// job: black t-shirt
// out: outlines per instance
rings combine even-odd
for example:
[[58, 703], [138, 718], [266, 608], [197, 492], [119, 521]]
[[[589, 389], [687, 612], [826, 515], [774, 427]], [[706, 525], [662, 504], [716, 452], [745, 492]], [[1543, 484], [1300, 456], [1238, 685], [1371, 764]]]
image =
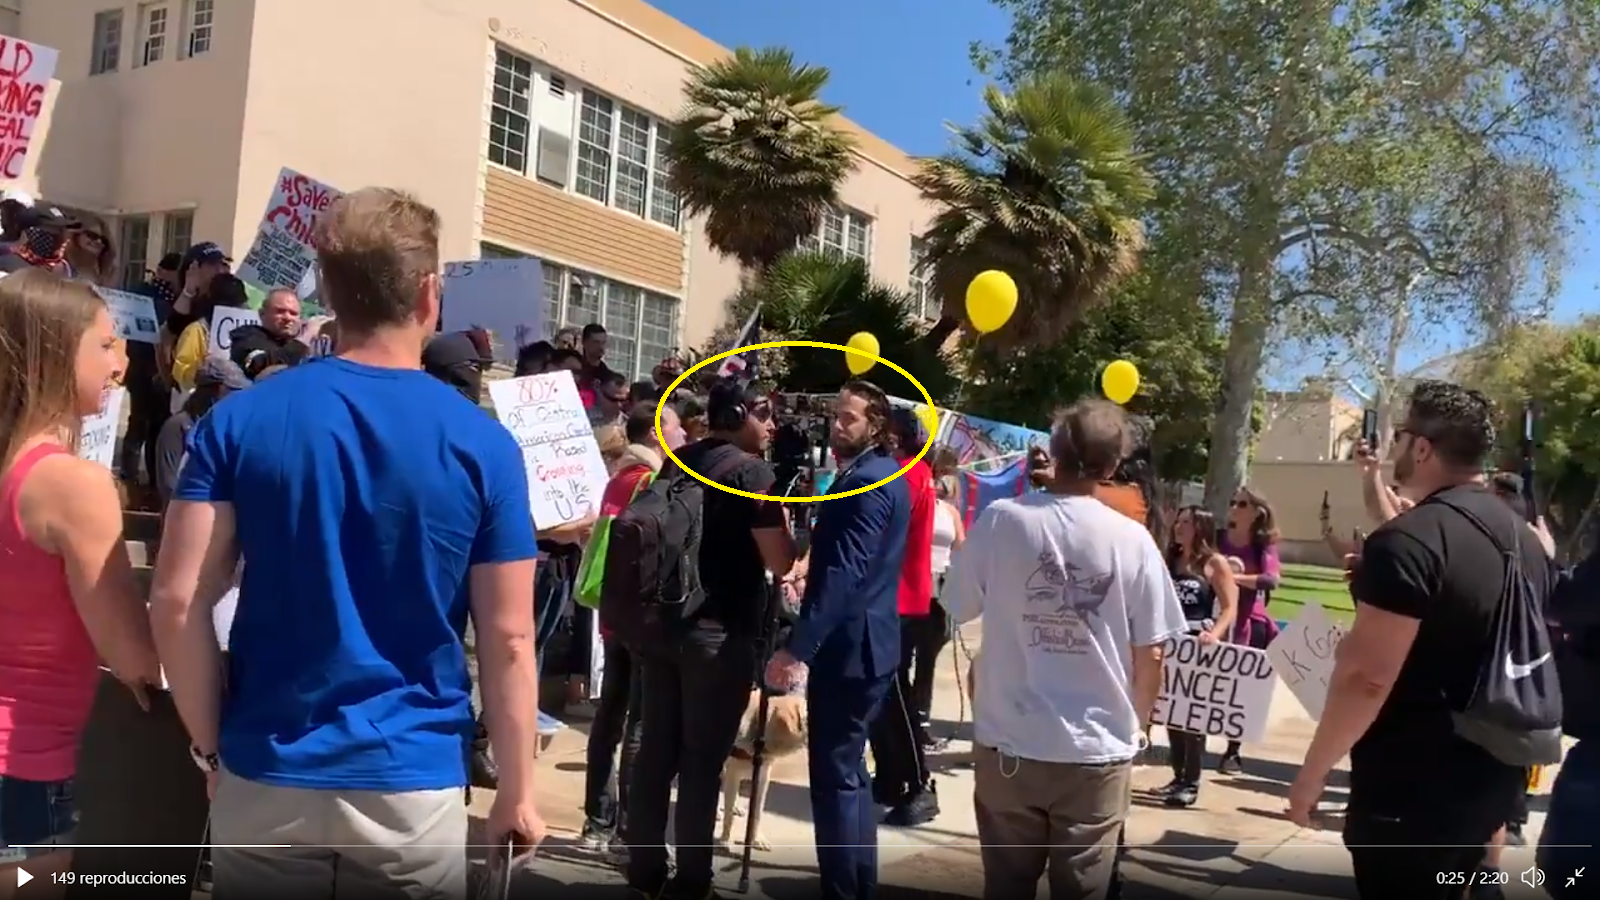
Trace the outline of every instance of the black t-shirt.
[[1505, 573], [1504, 557], [1495, 544], [1460, 513], [1443, 503], [1444, 498], [1471, 511], [1504, 543], [1518, 537], [1525, 570], [1541, 603], [1547, 600], [1559, 574], [1528, 526], [1485, 487], [1470, 485], [1443, 490], [1378, 529], [1366, 540], [1351, 590], [1357, 602], [1420, 621], [1418, 634], [1395, 684], [1376, 720], [1352, 751], [1350, 811], [1396, 816], [1425, 814], [1447, 820], [1492, 820], [1524, 791], [1526, 772], [1499, 762], [1485, 750], [1455, 734], [1450, 713], [1467, 707], [1482, 663], [1493, 651], [1493, 617], [1501, 596]]
[[[781, 503], [762, 502], [716, 490], [706, 490], [701, 548], [700, 577], [707, 596], [696, 616], [699, 621], [714, 623], [730, 633], [754, 635], [760, 632], [765, 604], [765, 566], [751, 530], [784, 527]], [[717, 483], [753, 493], [768, 493], [776, 480], [772, 468], [762, 459], [745, 453], [726, 441], [707, 438], [677, 451], [685, 466], [709, 478], [714, 470], [721, 470]], [[742, 455], [745, 461], [734, 462]]]

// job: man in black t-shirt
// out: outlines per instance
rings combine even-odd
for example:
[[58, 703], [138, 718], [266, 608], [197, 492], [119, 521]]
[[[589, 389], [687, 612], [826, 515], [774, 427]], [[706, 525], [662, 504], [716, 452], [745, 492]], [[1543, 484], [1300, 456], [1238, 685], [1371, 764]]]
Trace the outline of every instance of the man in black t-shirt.
[[[702, 900], [711, 893], [715, 821], [723, 771], [755, 684], [766, 602], [765, 571], [782, 578], [795, 560], [782, 506], [708, 488], [705, 494], [699, 571], [705, 599], [692, 614], [689, 629], [665, 647], [639, 647], [643, 691], [641, 744], [635, 760], [626, 835], [629, 886], [649, 897], [668, 896]], [[707, 404], [710, 435], [676, 452], [685, 466], [720, 484], [758, 495], [771, 492], [774, 471], [761, 457], [771, 440], [774, 419], [770, 402], [758, 389], [727, 382], [714, 386]], [[673, 778], [678, 784], [674, 826], [678, 865], [669, 887], [665, 835]]]
[[1358, 894], [1366, 899], [1393, 892], [1412, 898], [1460, 898], [1485, 857], [1485, 845], [1506, 821], [1525, 784], [1525, 769], [1504, 764], [1455, 732], [1452, 714], [1467, 707], [1481, 667], [1495, 648], [1493, 623], [1507, 570], [1501, 549], [1449, 503], [1471, 510], [1508, 547], [1516, 543], [1537, 599], [1544, 602], [1557, 582], [1554, 565], [1520, 518], [1483, 483], [1483, 462], [1494, 446], [1491, 406], [1479, 393], [1445, 382], [1424, 381], [1415, 386], [1406, 419], [1397, 434], [1395, 477], [1412, 497], [1426, 498], [1373, 533], [1363, 545], [1350, 587], [1357, 604], [1355, 622], [1340, 645], [1322, 717], [1300, 773], [1290, 791], [1290, 818], [1307, 825], [1329, 774], [1346, 753], [1351, 758], [1350, 793], [1344, 839], [1351, 853]]

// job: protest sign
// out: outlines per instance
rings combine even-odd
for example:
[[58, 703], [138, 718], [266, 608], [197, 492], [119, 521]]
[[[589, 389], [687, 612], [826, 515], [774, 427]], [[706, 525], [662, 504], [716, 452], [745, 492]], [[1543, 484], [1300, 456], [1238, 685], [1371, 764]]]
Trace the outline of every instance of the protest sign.
[[532, 510], [536, 526], [541, 529], [579, 520], [598, 511], [598, 503], [609, 476], [570, 372], [560, 372], [492, 382], [489, 386], [490, 397], [501, 423], [511, 432], [521, 446], [528, 477]]
[[1264, 651], [1241, 645], [1223, 643], [1203, 644], [1194, 636], [1185, 635], [1168, 639], [1163, 646], [1162, 690], [1151, 720], [1156, 724], [1215, 737], [1251, 742], [1261, 740], [1266, 729], [1275, 679], [1272, 665]]
[[493, 341], [495, 361], [514, 364], [519, 349], [543, 338], [543, 276], [540, 261], [532, 258], [478, 260], [449, 263], [445, 266], [442, 306], [442, 328], [446, 332], [479, 329], [489, 332]]
[[0, 36], [0, 178], [14, 180], [24, 177], [28, 152], [41, 149], [31, 146], [31, 137], [42, 112], [58, 57], [58, 50], [12, 37]]
[[1268, 646], [1266, 652], [1277, 672], [1313, 721], [1320, 721], [1328, 691], [1328, 683], [1333, 671], [1335, 651], [1344, 634], [1344, 627], [1331, 619], [1319, 604], [1307, 603]]
[[285, 287], [298, 290], [315, 261], [315, 252], [310, 238], [318, 217], [342, 193], [328, 185], [285, 167], [280, 171], [271, 197], [251, 248], [234, 272], [240, 279], [267, 289]]
[[106, 303], [117, 335], [124, 340], [148, 343], [158, 343], [159, 329], [153, 298], [109, 288], [94, 287]]
[[78, 452], [80, 458], [97, 462], [108, 468], [112, 467], [122, 410], [127, 392], [125, 388], [117, 387], [102, 393], [102, 406], [98, 413], [85, 417], [82, 422]]
[[209, 353], [227, 356], [232, 346], [232, 333], [236, 328], [247, 325], [259, 325], [259, 315], [256, 311], [232, 307], [217, 307], [212, 314]]

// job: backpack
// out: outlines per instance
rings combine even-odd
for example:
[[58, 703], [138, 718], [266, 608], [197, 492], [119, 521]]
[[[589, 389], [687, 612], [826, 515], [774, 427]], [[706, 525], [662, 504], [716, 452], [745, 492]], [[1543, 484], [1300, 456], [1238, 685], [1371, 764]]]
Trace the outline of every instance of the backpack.
[[1499, 549], [1506, 563], [1501, 592], [1492, 620], [1493, 640], [1488, 658], [1481, 660], [1472, 692], [1464, 708], [1451, 711], [1455, 734], [1479, 746], [1506, 765], [1522, 767], [1558, 763], [1562, 758], [1562, 697], [1549, 627], [1523, 563], [1521, 522], [1514, 526], [1509, 547], [1476, 515], [1459, 504], [1440, 500], [1468, 520]]
[[[602, 594], [606, 561], [609, 555], [610, 531], [615, 516], [601, 517], [595, 524], [585, 547], [577, 578], [574, 597], [577, 604], [592, 610], [598, 610]], [[635, 485], [629, 499], [629, 503], [651, 484], [657, 476], [652, 472], [646, 472]]]
[[1563, 718], [1563, 731], [1570, 737], [1581, 740], [1600, 739], [1600, 552], [1591, 555], [1563, 576], [1552, 597], [1549, 606], [1556, 664], [1564, 700], [1571, 698]]
[[[644, 648], [660, 645], [685, 629], [706, 598], [699, 574], [700, 551], [704, 528], [704, 508], [709, 488], [669, 459], [666, 468], [611, 521], [599, 605], [600, 622], [605, 629], [631, 647]], [[724, 459], [703, 474], [716, 483], [752, 460], [746, 454], [731, 449]]]

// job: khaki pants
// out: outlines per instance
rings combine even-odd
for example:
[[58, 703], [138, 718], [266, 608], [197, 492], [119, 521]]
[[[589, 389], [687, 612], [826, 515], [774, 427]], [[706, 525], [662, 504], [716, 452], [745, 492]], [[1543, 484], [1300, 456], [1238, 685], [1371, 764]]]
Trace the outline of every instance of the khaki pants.
[[326, 791], [262, 785], [222, 772], [211, 809], [214, 900], [249, 900], [289, 896], [330, 900], [366, 900], [370, 897], [415, 900], [459, 900], [467, 895], [468, 817], [462, 788], [392, 793], [369, 791]]
[[1040, 878], [1047, 875], [1051, 900], [1105, 900], [1111, 884], [1118, 850], [1118, 838], [1130, 804], [1132, 762], [1086, 765], [1021, 760], [981, 745], [976, 748], [975, 808], [984, 872], [984, 900], [1033, 900]]

